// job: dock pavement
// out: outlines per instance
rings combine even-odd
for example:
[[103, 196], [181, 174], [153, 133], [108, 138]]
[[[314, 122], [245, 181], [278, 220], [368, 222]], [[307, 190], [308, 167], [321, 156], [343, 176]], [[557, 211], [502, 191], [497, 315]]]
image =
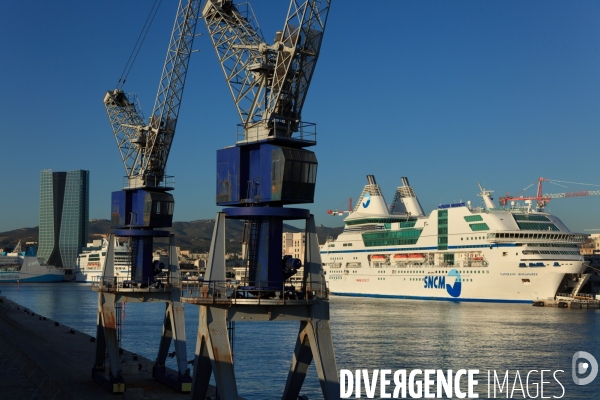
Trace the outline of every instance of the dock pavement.
[[[0, 399], [22, 400], [39, 399], [50, 399], [61, 400], [84, 399], [88, 400], [115, 399], [114, 395], [92, 379], [92, 368], [94, 363], [96, 347], [95, 338], [36, 313], [0, 296]], [[127, 400], [158, 399], [191, 399], [190, 394], [183, 394], [151, 378], [154, 362], [138, 355], [135, 361], [133, 352], [123, 349], [122, 362], [130, 368], [123, 368], [126, 391], [122, 398]], [[208, 393], [210, 400], [215, 398], [215, 389], [211, 386]]]

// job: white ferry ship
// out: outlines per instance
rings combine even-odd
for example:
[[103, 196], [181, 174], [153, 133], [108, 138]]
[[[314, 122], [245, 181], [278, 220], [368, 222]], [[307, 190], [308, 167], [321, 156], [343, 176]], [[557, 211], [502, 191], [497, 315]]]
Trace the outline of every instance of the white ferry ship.
[[327, 241], [321, 248], [322, 263], [331, 293], [339, 295], [389, 297], [432, 300], [513, 302], [525, 302], [553, 298], [558, 291], [565, 291], [588, 267], [578, 249], [588, 235], [572, 233], [556, 216], [532, 209], [531, 201], [522, 206], [496, 207], [490, 196], [492, 192], [480, 187], [484, 207], [471, 207], [471, 202], [443, 205], [426, 217], [413, 189], [406, 178], [402, 178], [403, 186], [398, 188], [392, 205], [388, 208], [374, 177], [369, 174], [368, 181], [354, 209], [344, 220], [344, 230], [335, 241]]
[[30, 246], [26, 252], [21, 252], [20, 241], [11, 253], [4, 253], [0, 255], [0, 283], [37, 283], [60, 282], [64, 280], [64, 271], [52, 266], [46, 264], [43, 258], [38, 258], [34, 247]]
[[[75, 279], [78, 282], [91, 282], [99, 279], [102, 273], [102, 268], [105, 262], [108, 245], [108, 241], [103, 238], [88, 243], [86, 248], [82, 249], [82, 253], [77, 257], [77, 265]], [[120, 241], [119, 238], [115, 238], [116, 242], [115, 247], [114, 261], [115, 265], [115, 276], [129, 278], [131, 271], [131, 253], [128, 241]]]

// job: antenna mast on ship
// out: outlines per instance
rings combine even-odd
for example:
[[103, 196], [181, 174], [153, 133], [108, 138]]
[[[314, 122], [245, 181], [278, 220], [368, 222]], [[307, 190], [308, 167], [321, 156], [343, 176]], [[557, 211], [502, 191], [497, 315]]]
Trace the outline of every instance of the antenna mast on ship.
[[493, 202], [493, 198], [491, 198], [491, 196], [494, 191], [492, 190], [488, 190], [483, 187], [480, 182], [476, 182], [480, 190], [480, 192], [478, 196], [482, 197], [486, 209], [492, 209], [496, 208], [495, 204]]

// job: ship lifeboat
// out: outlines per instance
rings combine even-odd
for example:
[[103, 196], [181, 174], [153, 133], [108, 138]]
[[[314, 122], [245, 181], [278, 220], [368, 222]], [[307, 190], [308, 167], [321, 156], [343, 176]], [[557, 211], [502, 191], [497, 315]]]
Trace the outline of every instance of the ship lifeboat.
[[421, 253], [410, 253], [412, 254], [408, 254], [408, 259], [411, 261], [419, 261], [424, 259], [425, 258], [423, 254]]
[[393, 258], [394, 260], [398, 261], [407, 260], [408, 258], [408, 254], [395, 254]]
[[371, 258], [371, 260], [376, 261], [384, 261], [386, 260], [386, 256], [382, 255], [372, 255]]

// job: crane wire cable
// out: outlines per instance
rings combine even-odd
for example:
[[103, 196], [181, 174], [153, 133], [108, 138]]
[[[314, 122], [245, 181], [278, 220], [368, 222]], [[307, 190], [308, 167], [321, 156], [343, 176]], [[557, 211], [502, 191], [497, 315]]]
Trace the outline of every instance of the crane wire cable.
[[[137, 39], [133, 49], [126, 64], [122, 73], [118, 81], [117, 88], [121, 88], [123, 87], [130, 72], [136, 59], [143, 44], [156, 15], [159, 8], [162, 2], [162, 0], [155, 0], [151, 8], [144, 24]], [[156, 5], [157, 1], [158, 1], [158, 5]], [[153, 17], [150, 19], [151, 15]]]

